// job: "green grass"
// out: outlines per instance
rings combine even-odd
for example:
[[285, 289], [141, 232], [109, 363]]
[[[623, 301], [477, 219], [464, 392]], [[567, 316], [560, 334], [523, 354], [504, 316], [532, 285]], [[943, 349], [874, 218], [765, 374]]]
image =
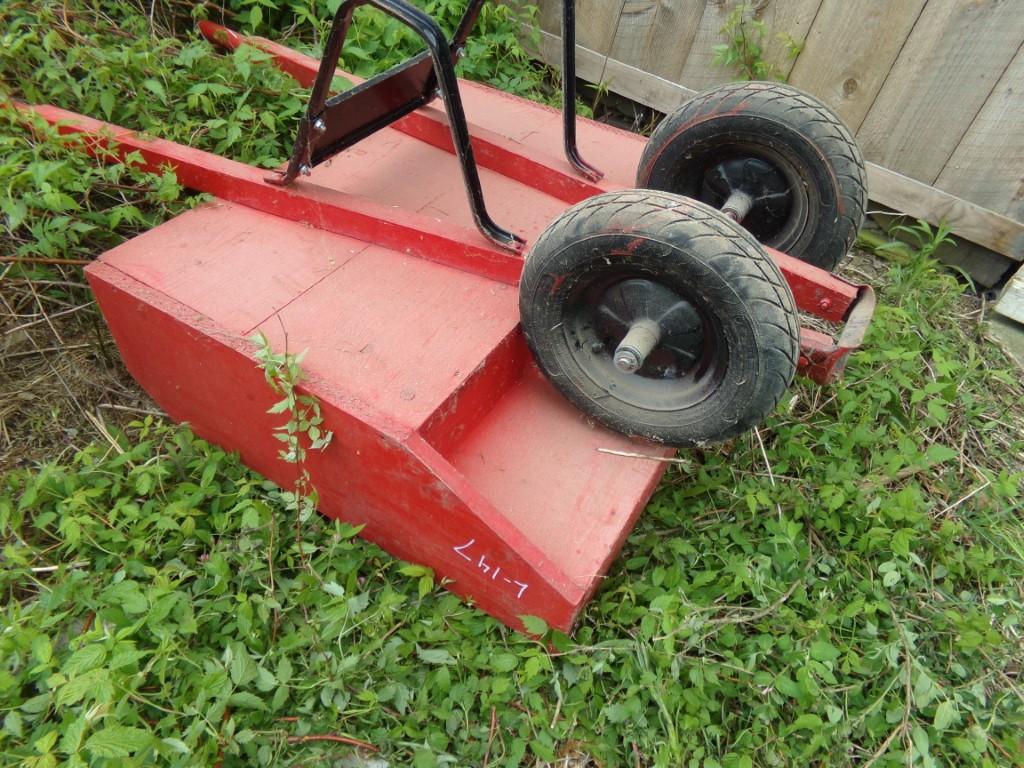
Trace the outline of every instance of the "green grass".
[[[397, 561], [356, 537], [356, 529], [315, 516], [296, 528], [293, 498], [182, 428], [142, 420], [39, 467], [10, 472], [0, 480], [3, 617], [0, 632], [0, 764], [32, 766], [325, 766], [353, 751], [343, 738], [374, 745], [392, 765], [544, 765], [584, 754], [602, 766], [1003, 766], [1021, 764], [1024, 552], [1020, 456], [1024, 455], [1020, 376], [983, 336], [977, 313], [953, 277], [935, 268], [925, 245], [907, 260], [873, 276], [881, 302], [864, 350], [854, 356], [843, 383], [825, 390], [803, 383], [757, 433], [723, 446], [686, 452], [665, 479], [571, 638], [549, 632], [546, 644], [518, 635], [447, 593], [429, 570]], [[276, 162], [286, 154], [302, 96], [258, 58], [221, 57], [193, 38], [150, 38], [148, 18], [127, 5], [105, 8], [128, 33], [124, 35], [80, 1], [65, 26], [58, 5], [9, 4], [0, 10], [2, 83], [15, 94], [105, 116], [103, 93], [111, 89], [111, 118], [251, 162]], [[190, 204], [170, 178], [98, 166], [43, 129], [6, 114], [0, 125], [4, 252], [61, 258], [86, 258]], [[35, 264], [0, 271], [0, 282], [14, 276], [44, 279], [52, 267]], [[505, 63], [499, 77], [525, 77], [516, 63]], [[284, 22], [265, 5], [259, 24]]]

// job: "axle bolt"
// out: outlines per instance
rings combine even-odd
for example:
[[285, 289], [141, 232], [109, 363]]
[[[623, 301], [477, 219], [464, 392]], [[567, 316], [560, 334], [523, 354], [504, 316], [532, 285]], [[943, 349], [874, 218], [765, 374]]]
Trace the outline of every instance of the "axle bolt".
[[633, 323], [629, 330], [616, 349], [613, 358], [616, 368], [623, 373], [632, 374], [642, 367], [648, 355], [653, 351], [660, 341], [661, 329], [655, 321], [648, 319], [643, 319]]
[[313, 127], [316, 132], [322, 134], [326, 132], [326, 124], [322, 118], [318, 118], [313, 122]]
[[742, 191], [734, 190], [724, 203], [721, 209], [722, 213], [738, 223], [741, 223], [753, 207], [754, 201], [750, 195]]

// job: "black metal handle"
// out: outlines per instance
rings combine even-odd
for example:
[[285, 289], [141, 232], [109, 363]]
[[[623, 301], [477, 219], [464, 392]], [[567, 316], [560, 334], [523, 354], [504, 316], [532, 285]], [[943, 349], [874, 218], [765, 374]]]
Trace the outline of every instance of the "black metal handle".
[[575, 63], [575, 0], [563, 0], [562, 29], [563, 54], [562, 81], [564, 150], [569, 163], [582, 175], [592, 181], [599, 181], [604, 174], [582, 158], [577, 147], [576, 124], [576, 86]]

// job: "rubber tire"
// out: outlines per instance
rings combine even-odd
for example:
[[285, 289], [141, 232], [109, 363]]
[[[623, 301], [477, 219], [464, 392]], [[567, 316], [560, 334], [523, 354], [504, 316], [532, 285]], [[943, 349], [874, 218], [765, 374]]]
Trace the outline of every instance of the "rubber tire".
[[[539, 366], [556, 388], [582, 411], [617, 432], [675, 446], [690, 446], [729, 439], [757, 425], [774, 409], [794, 379], [799, 351], [799, 318], [793, 296], [778, 267], [748, 232], [718, 211], [695, 200], [660, 191], [630, 190], [597, 195], [567, 210], [538, 239], [527, 257], [520, 287], [520, 307], [523, 332]], [[618, 399], [605, 382], [596, 382], [576, 363], [564, 325], [569, 296], [608, 269], [629, 268], [639, 264], [660, 282], [678, 289], [694, 306], [716, 318], [725, 349], [725, 373], [712, 392], [691, 407], [670, 411], [644, 409]]]
[[685, 162], [698, 162], [724, 141], [735, 140], [741, 153], [762, 147], [768, 152], [784, 154], [791, 163], [790, 171], [803, 182], [811, 209], [806, 219], [786, 241], [763, 243], [828, 271], [834, 270], [851, 247], [864, 221], [866, 206], [866, 172], [862, 155], [850, 131], [835, 113], [815, 98], [787, 84], [757, 81], [723, 85], [698, 94], [664, 119], [647, 142], [637, 173], [637, 187], [658, 189], [699, 198], [704, 171], [687, 173], [682, 179], [677, 168]]

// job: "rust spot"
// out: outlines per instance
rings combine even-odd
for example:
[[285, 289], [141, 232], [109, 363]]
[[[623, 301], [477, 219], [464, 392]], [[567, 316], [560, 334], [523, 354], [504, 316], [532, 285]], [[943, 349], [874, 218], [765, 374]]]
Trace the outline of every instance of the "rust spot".
[[552, 275], [552, 284], [550, 292], [551, 297], [555, 295], [568, 276], [566, 273], [561, 275]]
[[645, 239], [637, 237], [630, 241], [626, 246], [625, 250], [628, 255], [633, 255], [645, 241]]

